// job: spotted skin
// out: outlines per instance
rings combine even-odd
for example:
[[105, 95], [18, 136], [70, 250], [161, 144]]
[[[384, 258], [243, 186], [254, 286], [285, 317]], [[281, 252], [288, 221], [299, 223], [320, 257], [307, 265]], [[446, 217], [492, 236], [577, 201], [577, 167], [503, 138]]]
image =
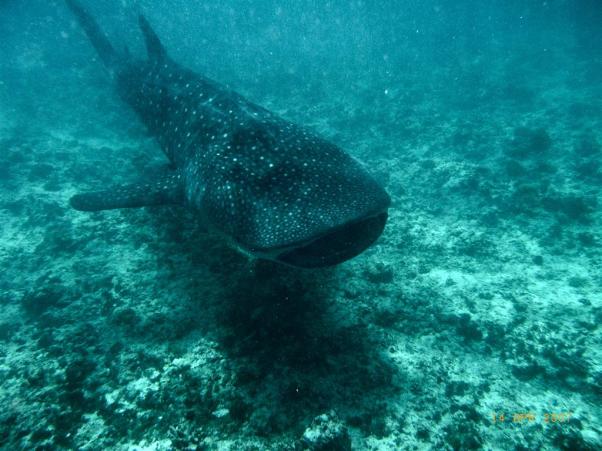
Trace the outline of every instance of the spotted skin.
[[173, 173], [153, 183], [154, 189], [140, 189], [140, 183], [124, 189], [75, 196], [71, 204], [78, 209], [93, 210], [173, 203], [182, 203], [195, 208], [213, 229], [224, 235], [239, 248], [251, 254], [298, 266], [314, 267], [339, 263], [361, 252], [379, 236], [383, 229], [390, 200], [387, 194], [359, 163], [335, 145], [257, 105], [219, 84], [181, 66], [170, 59], [147, 21], [141, 16], [140, 25], [146, 39], [149, 56], [147, 61], [134, 61], [117, 56], [94, 22], [74, 0], [67, 0], [98, 52], [110, 70], [120, 97], [136, 111], [142, 121], [156, 138], [175, 169]]

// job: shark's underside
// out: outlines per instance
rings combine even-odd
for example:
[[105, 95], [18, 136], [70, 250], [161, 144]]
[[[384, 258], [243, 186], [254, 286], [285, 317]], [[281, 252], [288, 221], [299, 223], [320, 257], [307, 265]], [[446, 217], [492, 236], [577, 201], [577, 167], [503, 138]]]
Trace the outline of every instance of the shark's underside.
[[75, 195], [71, 201], [73, 208], [86, 211], [178, 203], [194, 208], [211, 228], [227, 238], [230, 243], [248, 254], [300, 267], [317, 267], [337, 264], [362, 252], [380, 236], [385, 224], [390, 200], [387, 194], [359, 163], [339, 148], [305, 129], [283, 119], [215, 82], [182, 67], [169, 58], [164, 48], [146, 20], [140, 15], [140, 26], [146, 41], [149, 57], [142, 61], [117, 53], [91, 16], [74, 0], [66, 0], [112, 77], [120, 97], [135, 110], [170, 160], [172, 169], [158, 178], [98, 192]]

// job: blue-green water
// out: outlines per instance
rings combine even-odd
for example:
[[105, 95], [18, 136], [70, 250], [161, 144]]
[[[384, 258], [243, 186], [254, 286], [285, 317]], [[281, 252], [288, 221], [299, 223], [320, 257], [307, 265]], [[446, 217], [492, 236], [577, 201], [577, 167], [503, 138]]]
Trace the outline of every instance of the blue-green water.
[[312, 449], [540, 449], [593, 450], [602, 447], [602, 271], [600, 195], [602, 180], [602, 5], [598, 0], [533, 2], [367, 1], [81, 1], [119, 51], [125, 46], [139, 59], [146, 55], [136, 16], [145, 13], [174, 61], [223, 84], [290, 121], [306, 126], [359, 159], [392, 197], [388, 223], [380, 239], [359, 256], [332, 268], [301, 270], [246, 256], [206, 229], [193, 210], [174, 206], [81, 213], [69, 207], [69, 198], [76, 193], [131, 181], [166, 164], [158, 143], [116, 93], [109, 74], [64, 2], [3, 0], [0, 7], [0, 449]]

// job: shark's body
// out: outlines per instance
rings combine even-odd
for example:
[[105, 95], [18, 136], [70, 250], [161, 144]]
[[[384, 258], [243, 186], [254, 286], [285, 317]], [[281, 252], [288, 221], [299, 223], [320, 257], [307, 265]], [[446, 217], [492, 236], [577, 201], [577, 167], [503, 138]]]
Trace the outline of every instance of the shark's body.
[[90, 211], [106, 209], [177, 203], [193, 207], [213, 229], [219, 232], [238, 248], [250, 254], [295, 266], [316, 267], [336, 264], [360, 253], [376, 240], [384, 228], [390, 198], [377, 182], [352, 158], [336, 146], [260, 107], [215, 82], [182, 67], [169, 58], [156, 35], [141, 15], [140, 25], [146, 39], [150, 59], [141, 61], [118, 55], [92, 18], [73, 0], [66, 0], [111, 73], [120, 97], [133, 108], [161, 146], [174, 168], [161, 178], [101, 192], [75, 195], [70, 202], [76, 209]]

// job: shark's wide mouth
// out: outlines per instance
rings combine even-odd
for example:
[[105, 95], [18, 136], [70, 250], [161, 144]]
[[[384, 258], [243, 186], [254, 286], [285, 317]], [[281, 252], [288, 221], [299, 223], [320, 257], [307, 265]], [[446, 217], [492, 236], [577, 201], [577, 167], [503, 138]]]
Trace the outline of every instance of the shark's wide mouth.
[[284, 251], [275, 258], [279, 262], [298, 267], [311, 268], [323, 267], [335, 265], [352, 258], [364, 251], [381, 235], [387, 220], [388, 215], [386, 211], [345, 225], [327, 233], [303, 245]]

